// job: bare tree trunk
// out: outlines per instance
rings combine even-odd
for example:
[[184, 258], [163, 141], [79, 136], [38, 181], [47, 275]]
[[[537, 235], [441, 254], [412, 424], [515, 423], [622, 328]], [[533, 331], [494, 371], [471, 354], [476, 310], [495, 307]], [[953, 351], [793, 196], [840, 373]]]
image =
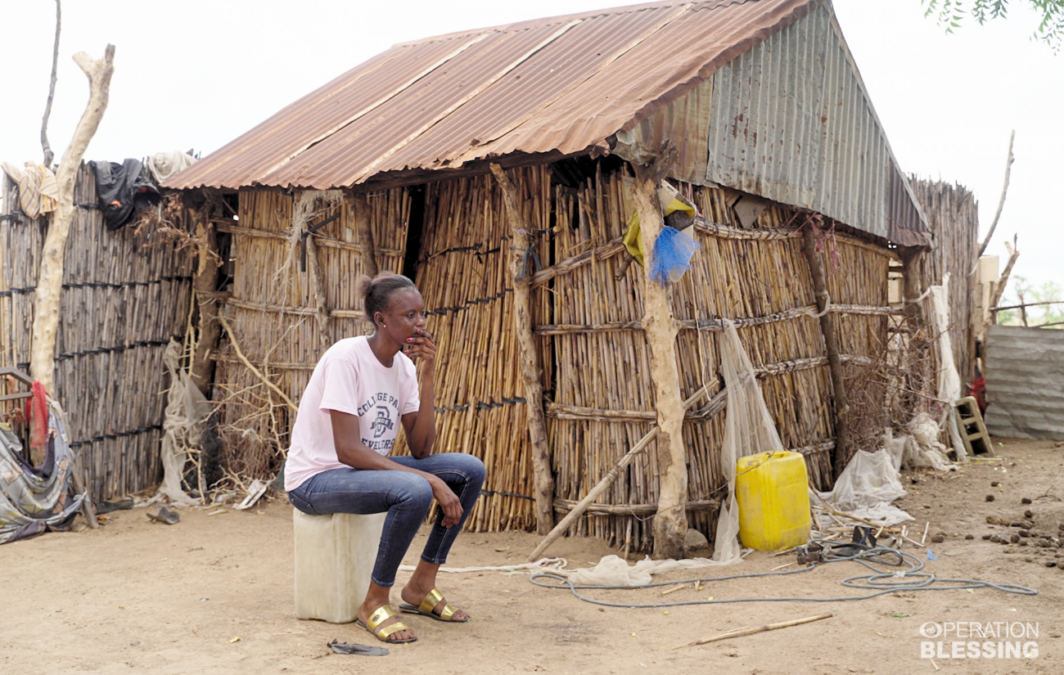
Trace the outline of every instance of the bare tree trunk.
[[108, 44], [103, 58], [94, 62], [84, 51], [74, 55], [74, 60], [89, 79], [90, 95], [88, 105], [78, 124], [70, 144], [62, 157], [56, 177], [59, 191], [58, 206], [52, 217], [44, 243], [36, 290], [36, 305], [33, 325], [31, 355], [31, 376], [42, 384], [55, 397], [54, 381], [56, 336], [59, 314], [59, 304], [63, 275], [65, 246], [75, 211], [73, 200], [75, 181], [85, 152], [98, 127], [108, 103], [110, 82], [114, 71], [113, 62], [115, 47]]
[[[1009, 260], [1004, 271], [1000, 277], [998, 283], [995, 293], [990, 303], [991, 308], [998, 306], [1003, 295], [1012, 270], [1020, 252], [1014, 248], [1018, 239], [1014, 238], [1014, 244], [1010, 245], [1006, 240], [1005, 245], [1010, 254]], [[994, 323], [996, 323], [996, 311], [994, 314]]]
[[217, 234], [214, 226], [210, 221], [213, 203], [209, 200], [200, 209], [197, 215], [196, 236], [202, 243], [197, 249], [198, 260], [193, 279], [194, 301], [198, 303], [198, 337], [190, 368], [190, 379], [201, 392], [209, 398], [210, 390], [213, 379], [214, 363], [210, 358], [210, 353], [216, 346], [220, 332], [220, 326], [217, 319], [218, 303], [214, 294], [217, 288], [220, 260], [217, 254]]
[[832, 314], [827, 310], [830, 299], [827, 290], [825, 271], [821, 260], [816, 250], [816, 242], [812, 229], [807, 227], [803, 231], [804, 243], [804, 251], [810, 270], [818, 310], [820, 327], [826, 349], [832, 386], [832, 394], [836, 415], [835, 430], [836, 439], [834, 451], [833, 472], [836, 479], [840, 476], [850, 459], [851, 454], [849, 426], [849, 414], [850, 410], [838, 347], [836, 341]]
[[361, 261], [364, 273], [373, 279], [379, 271], [376, 259], [376, 251], [374, 235], [372, 229], [371, 216], [367, 197], [363, 195], [358, 195], [353, 198], [354, 213], [358, 239], [361, 250]]
[[531, 439], [538, 535], [548, 535], [554, 527], [553, 501], [554, 487], [543, 407], [542, 374], [533, 338], [530, 311], [529, 281], [532, 271], [525, 268], [525, 251], [531, 247], [527, 234], [529, 230], [522, 213], [516, 189], [499, 164], [492, 163], [491, 169], [502, 192], [512, 235], [512, 250], [509, 260], [510, 277], [514, 290], [514, 307], [515, 329], [517, 334], [529, 429]]
[[[651, 354], [651, 374], [655, 394], [654, 399], [659, 431], [656, 450], [659, 484], [658, 509], [653, 521], [654, 558], [683, 558], [683, 544], [688, 528], [685, 509], [688, 487], [685, 444], [683, 438], [684, 402], [681, 394], [675, 345], [679, 324], [674, 318], [666, 289], [660, 284], [644, 276], [644, 332]], [[664, 226], [658, 195], [658, 188], [666, 160], [664, 150], [657, 166], [645, 167], [636, 166], [636, 177], [633, 192], [635, 207], [639, 217], [642, 244], [647, 256], [645, 264], [650, 265], [650, 253]]]
[[1014, 161], [1013, 150], [1013, 145], [1015, 134], [1014, 129], [1010, 136], [1010, 141], [1006, 169], [1002, 192], [1000, 196], [999, 203], [994, 219], [976, 257], [976, 264], [985, 251], [997, 226], [1000, 217], [1002, 212], [1010, 179], [1011, 166]]
[[43, 154], [43, 163], [46, 168], [51, 168], [54, 155], [47, 138], [47, 128], [53, 102], [57, 78], [57, 67], [61, 27], [61, 0], [56, 0], [56, 28], [53, 53], [53, 59], [48, 96], [42, 122], [41, 139]]

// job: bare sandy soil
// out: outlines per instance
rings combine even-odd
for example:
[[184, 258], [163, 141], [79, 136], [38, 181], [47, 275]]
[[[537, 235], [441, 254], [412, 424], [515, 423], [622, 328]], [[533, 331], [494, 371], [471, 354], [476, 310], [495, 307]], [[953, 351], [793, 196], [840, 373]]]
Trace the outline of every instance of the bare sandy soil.
[[[987, 515], [1015, 522], [1030, 508], [1037, 532], [1057, 535], [1064, 508], [1052, 495], [1064, 496], [1064, 450], [1049, 442], [995, 441], [1003, 462], [970, 466], [948, 476], [906, 475], [911, 494], [899, 503], [919, 520], [910, 531], [947, 534], [944, 543], [927, 543], [939, 559], [927, 562], [926, 549], [909, 548], [939, 577], [969, 577], [1028, 586], [1039, 591], [1037, 596], [1014, 595], [991, 589], [896, 593], [868, 600], [824, 603], [794, 602], [690, 606], [665, 609], [610, 609], [579, 601], [567, 591], [536, 588], [526, 576], [490, 572], [441, 575], [441, 591], [475, 618], [466, 625], [446, 625], [416, 616], [407, 620], [421, 639], [412, 645], [393, 646], [388, 657], [335, 656], [326, 645], [332, 641], [380, 644], [357, 626], [295, 620], [292, 595], [293, 560], [290, 505], [276, 500], [256, 510], [208, 516], [205, 511], [184, 510], [177, 526], [151, 524], [142, 508], [113, 514], [101, 530], [53, 534], [0, 547], [3, 582], [0, 625], [0, 673], [350, 673], [382, 669], [403, 673], [765, 673], [1064, 673], [1064, 569], [1044, 566], [1064, 549], [985, 542], [982, 534], [1016, 532], [1018, 528], [986, 524]], [[691, 587], [662, 597], [659, 590], [593, 592], [597, 599], [633, 603], [752, 597], [843, 597], [861, 593], [838, 585], [842, 578], [867, 573], [859, 564], [833, 563], [799, 575], [711, 583], [699, 594]], [[921, 659], [921, 626], [929, 622], [1025, 622], [1038, 625], [1034, 658]], [[456, 567], [522, 563], [539, 539], [528, 533], [464, 534], [448, 562]], [[666, 648], [731, 629], [811, 616], [833, 611], [829, 620], [672, 651]], [[569, 559], [571, 567], [586, 566], [613, 552], [594, 539], [565, 539], [549, 552]], [[726, 573], [764, 572], [794, 559], [757, 553]], [[673, 579], [723, 575], [723, 570], [668, 574]], [[408, 562], [414, 561], [424, 538], [416, 539]]]

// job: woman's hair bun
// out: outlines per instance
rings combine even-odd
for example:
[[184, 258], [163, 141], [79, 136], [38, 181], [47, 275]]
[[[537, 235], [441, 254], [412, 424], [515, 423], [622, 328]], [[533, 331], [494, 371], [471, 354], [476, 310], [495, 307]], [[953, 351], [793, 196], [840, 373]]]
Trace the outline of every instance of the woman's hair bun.
[[365, 299], [373, 283], [373, 279], [365, 274], [361, 274], [356, 278], [355, 287], [356, 296], [363, 301], [365, 305]]
[[406, 289], [416, 289], [415, 283], [407, 277], [391, 272], [382, 272], [372, 279], [365, 275], [360, 275], [356, 281], [356, 292], [363, 301], [365, 315], [370, 322], [375, 323], [375, 313], [386, 311], [393, 293]]

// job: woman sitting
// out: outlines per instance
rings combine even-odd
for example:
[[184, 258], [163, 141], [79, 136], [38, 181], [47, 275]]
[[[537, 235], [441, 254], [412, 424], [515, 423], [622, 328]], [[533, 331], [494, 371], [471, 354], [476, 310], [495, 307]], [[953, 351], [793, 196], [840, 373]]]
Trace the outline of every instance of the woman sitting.
[[[342, 339], [325, 352], [314, 370], [299, 407], [286, 466], [285, 487], [293, 506], [310, 515], [387, 513], [367, 596], [359, 611], [357, 622], [383, 641], [402, 644], [416, 640], [415, 634], [398, 617], [389, 600], [397, 569], [435, 498], [440, 506], [418, 566], [401, 593], [401, 610], [449, 622], [467, 622], [469, 615], [450, 606], [436, 588], [436, 575], [480, 493], [486, 470], [479, 458], [459, 453], [432, 454], [435, 437], [434, 410], [434, 363], [436, 348], [431, 335], [425, 331], [425, 312], [421, 294], [408, 278], [386, 272], [372, 279], [363, 275], [358, 282], [358, 293], [363, 297], [365, 311], [376, 327], [372, 336]], [[412, 456], [387, 457], [395, 441], [401, 421]], [[420, 399], [413, 360], [422, 362]]]

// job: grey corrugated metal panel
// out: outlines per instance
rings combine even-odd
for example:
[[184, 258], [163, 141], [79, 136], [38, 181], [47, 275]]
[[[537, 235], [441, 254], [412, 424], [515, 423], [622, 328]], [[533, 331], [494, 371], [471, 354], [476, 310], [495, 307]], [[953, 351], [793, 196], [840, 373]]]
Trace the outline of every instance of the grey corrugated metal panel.
[[[904, 225], [926, 230], [925, 222], [903, 176], [898, 191], [890, 190], [897, 166], [884, 133], [828, 7], [822, 6], [717, 70], [713, 77], [708, 153], [704, 181], [725, 185], [781, 202], [813, 210], [872, 234], [887, 238], [891, 213]], [[906, 203], [892, 203], [900, 194]]]
[[695, 184], [705, 184], [705, 178], [710, 108], [712, 96], [712, 79], [706, 79], [685, 95], [665, 106], [653, 115], [642, 121], [629, 132], [620, 132], [616, 134], [617, 143], [613, 151], [625, 160], [636, 163], [643, 163], [646, 159], [642, 154], [654, 152], [666, 138], [674, 142], [677, 152], [676, 163], [670, 175], [674, 178]]
[[[513, 153], [579, 152], [592, 147], [607, 149], [607, 139], [620, 128], [628, 128], [687, 91], [723, 63], [801, 17], [820, 0], [706, 0], [702, 2], [665, 2], [504, 26], [394, 47], [369, 73], [361, 66], [300, 101], [168, 182], [167, 187], [184, 188], [201, 186], [236, 188], [259, 184], [319, 188], [351, 185], [383, 172], [451, 167], [469, 161]], [[570, 30], [530, 58], [540, 62], [569, 56], [573, 72], [583, 74], [570, 89], [540, 83], [549, 73], [535, 73], [534, 83], [506, 98], [497, 92], [507, 81], [492, 81], [522, 41], [534, 34], [555, 31], [567, 20], [589, 25], [585, 31]], [[424, 93], [421, 108], [409, 106], [396, 114], [397, 105], [413, 96], [404, 89], [375, 107], [373, 96], [362, 92], [382, 83], [397, 85], [420, 72], [428, 49], [438, 55], [468, 43], [473, 45], [442, 67], [413, 80], [408, 87]], [[330, 98], [330, 87], [355, 79], [360, 84], [347, 89], [352, 98]], [[369, 105], [373, 112], [351, 121], [346, 116]], [[462, 94], [486, 85], [467, 102]], [[449, 86], [459, 79], [466, 85], [459, 92]], [[364, 141], [373, 138], [374, 157]], [[469, 148], [474, 137], [484, 144]], [[612, 22], [616, 28], [598, 28]]]
[[988, 430], [992, 435], [1044, 439], [1064, 439], [1064, 331], [1014, 326], [991, 325], [988, 331], [986, 365], [987, 393], [990, 404], [986, 421]]
[[898, 168], [896, 164], [892, 164], [890, 187], [890, 202], [888, 212], [888, 239], [902, 246], [918, 246], [923, 247], [931, 245], [930, 225], [926, 220], [926, 215], [922, 211], [911, 185]]
[[811, 2], [781, 2], [737, 3], [715, 2], [693, 3], [686, 12], [630, 48], [628, 35], [612, 44], [628, 49], [606, 66], [592, 72], [579, 87], [550, 102], [524, 123], [466, 157], [465, 161], [496, 155], [525, 152], [532, 148], [569, 154], [594, 146], [605, 148], [605, 141], [619, 129], [629, 130], [662, 107], [687, 92], [716, 69], [768, 35], [799, 19], [815, 4]]

